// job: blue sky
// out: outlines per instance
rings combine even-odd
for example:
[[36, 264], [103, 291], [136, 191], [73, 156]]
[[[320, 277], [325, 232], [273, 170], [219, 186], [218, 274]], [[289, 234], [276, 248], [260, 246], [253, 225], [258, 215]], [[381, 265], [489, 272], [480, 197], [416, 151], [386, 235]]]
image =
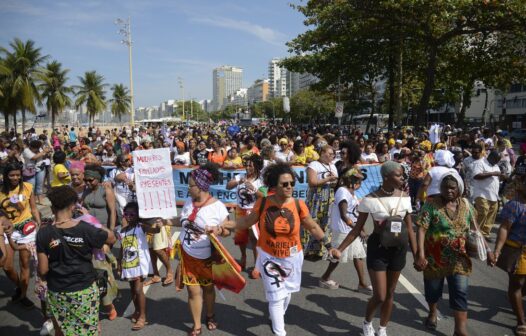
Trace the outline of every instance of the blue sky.
[[244, 87], [248, 86], [256, 79], [267, 75], [267, 68], [270, 58], [287, 56], [286, 42], [305, 30], [302, 15], [290, 7], [288, 3], [300, 1], [273, 0], [205, 1], [198, 0], [146, 1], [54, 1], [0, 0], [0, 45], [5, 47], [16, 37], [34, 40], [44, 53], [59, 61], [69, 70], [70, 84], [77, 84], [77, 78], [86, 71], [95, 70], [104, 76], [108, 84], [121, 83], [129, 85], [127, 46], [121, 44], [115, 19], [131, 17], [132, 24], [135, 107], [155, 105], [166, 99], [181, 99], [181, 91], [177, 82], [178, 77], [183, 77], [186, 98], [212, 99], [212, 68], [225, 64], [239, 66], [244, 69]]

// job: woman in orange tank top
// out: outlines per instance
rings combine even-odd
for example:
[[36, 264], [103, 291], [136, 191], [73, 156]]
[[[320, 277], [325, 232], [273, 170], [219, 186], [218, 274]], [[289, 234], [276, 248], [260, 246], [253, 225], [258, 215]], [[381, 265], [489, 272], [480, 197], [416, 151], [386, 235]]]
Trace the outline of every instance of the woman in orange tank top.
[[260, 273], [269, 307], [270, 315], [272, 322], [272, 330], [275, 335], [286, 335], [285, 329], [284, 316], [291, 298], [291, 294], [300, 290], [301, 278], [301, 270], [303, 262], [303, 254], [300, 236], [300, 225], [314, 237], [321, 242], [329, 250], [333, 250], [323, 231], [312, 218], [304, 201], [294, 199], [292, 195], [295, 182], [295, 176], [291, 167], [284, 162], [267, 166], [264, 173], [264, 184], [275, 192], [272, 196], [258, 199], [255, 204], [251, 213], [247, 216], [239, 218], [235, 222], [226, 222], [218, 227], [217, 233], [221, 234], [222, 230], [241, 229], [247, 229], [258, 222], [260, 234], [257, 245], [258, 254], [256, 263], [256, 267]]

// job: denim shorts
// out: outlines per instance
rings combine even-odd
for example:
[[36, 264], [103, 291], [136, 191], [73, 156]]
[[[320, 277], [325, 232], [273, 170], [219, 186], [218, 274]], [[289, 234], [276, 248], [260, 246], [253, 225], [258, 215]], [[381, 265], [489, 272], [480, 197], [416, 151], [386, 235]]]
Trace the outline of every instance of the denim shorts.
[[424, 279], [425, 293], [426, 301], [431, 304], [437, 303], [442, 296], [444, 280], [447, 279], [449, 292], [449, 301], [451, 309], [457, 311], [467, 311], [468, 309], [467, 301], [468, 287], [468, 276], [459, 274], [455, 274], [446, 277], [446, 278], [432, 279]]

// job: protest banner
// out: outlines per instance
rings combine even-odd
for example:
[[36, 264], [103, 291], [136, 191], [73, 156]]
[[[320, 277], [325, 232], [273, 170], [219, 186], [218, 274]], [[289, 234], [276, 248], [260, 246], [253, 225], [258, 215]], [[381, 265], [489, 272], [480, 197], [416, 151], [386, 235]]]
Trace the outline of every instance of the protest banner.
[[142, 218], [150, 218], [154, 217], [169, 218], [177, 216], [176, 201], [174, 197], [175, 192], [174, 187], [173, 175], [170, 157], [170, 153], [168, 148], [160, 148], [158, 149], [133, 151], [133, 157], [137, 199], [139, 206], [139, 213]]
[[[220, 169], [220, 177], [218, 183], [211, 186], [210, 191], [213, 196], [224, 203], [228, 207], [235, 207], [237, 203], [237, 196], [236, 189], [228, 190], [226, 187], [228, 181], [237, 175], [246, 173], [244, 169]], [[381, 184], [380, 165], [376, 164], [360, 165], [360, 169], [366, 178], [362, 183], [361, 187], [356, 193], [357, 197], [361, 198], [378, 188]], [[175, 198], [178, 205], [182, 205], [188, 198], [188, 179], [192, 170], [196, 168], [184, 166], [173, 166], [173, 179], [175, 186]], [[306, 167], [302, 166], [293, 166], [293, 170], [296, 178], [296, 184], [294, 188], [293, 197], [305, 200], [307, 196], [308, 187]]]

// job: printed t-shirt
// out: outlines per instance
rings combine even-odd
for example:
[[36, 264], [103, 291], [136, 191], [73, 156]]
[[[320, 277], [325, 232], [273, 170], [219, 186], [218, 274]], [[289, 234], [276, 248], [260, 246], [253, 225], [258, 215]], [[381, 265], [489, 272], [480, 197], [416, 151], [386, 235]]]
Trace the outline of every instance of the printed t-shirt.
[[228, 216], [228, 211], [225, 205], [220, 201], [216, 201], [201, 208], [197, 213], [195, 220], [192, 222], [187, 218], [192, 214], [194, 207], [190, 198], [184, 205], [181, 214], [181, 224], [183, 229], [181, 241], [184, 251], [191, 256], [198, 259], [208, 259], [211, 255], [211, 243], [205, 231], [206, 226], [211, 227], [220, 225]]
[[[108, 236], [107, 232], [101, 229], [96, 228], [81, 220], [76, 226], [69, 228], [61, 229], [55, 228], [51, 225], [47, 225], [43, 227], [38, 231], [36, 241], [37, 252], [47, 254], [49, 263], [49, 272], [47, 276], [47, 283], [50, 290], [56, 292], [72, 292], [81, 290], [87, 288], [95, 281], [96, 275], [92, 262], [92, 250], [102, 248]], [[69, 249], [62, 246], [62, 241], [60, 238], [60, 233], [68, 245]]]
[[121, 232], [122, 262], [122, 279], [131, 279], [139, 277], [146, 277], [153, 272], [147, 239], [142, 227], [138, 225], [125, 231]]
[[357, 219], [358, 215], [356, 209], [359, 203], [357, 197], [350, 192], [346, 187], [339, 187], [335, 194], [335, 200], [332, 205], [331, 216], [331, 230], [335, 233], [348, 233], [353, 229], [342, 220], [340, 215], [339, 204], [343, 201], [347, 201], [347, 208], [346, 215], [353, 223], [355, 226]]
[[[20, 186], [18, 186], [14, 189], [10, 191], [8, 195], [0, 192], [0, 206], [6, 217], [15, 225], [23, 222], [33, 217], [32, 216], [30, 202], [30, 198], [32, 194], [33, 188], [31, 184], [27, 182], [23, 182], [22, 190], [20, 190]], [[16, 199], [16, 206], [13, 204]]]
[[[338, 172], [336, 166], [333, 164], [325, 164], [318, 161], [314, 161], [310, 163], [309, 164], [307, 168], [307, 169], [311, 169], [315, 171], [317, 175], [318, 180], [321, 180], [326, 178], [332, 175], [338, 177]], [[326, 185], [330, 185], [330, 182], [327, 182]]]
[[[51, 183], [51, 187], [56, 187], [68, 185], [71, 183], [71, 177], [67, 168], [62, 164], [56, 164], [53, 168], [53, 178]], [[60, 178], [59, 177], [60, 172], [61, 173], [65, 173], [69, 174], [66, 177]]]
[[[236, 191], [237, 196], [237, 200], [239, 208], [244, 209], [252, 209], [256, 200], [256, 193], [259, 189], [259, 188], [263, 186], [263, 183], [259, 177], [258, 179], [251, 181], [251, 183], [255, 190], [250, 190], [247, 188], [245, 183], [239, 184]], [[242, 178], [247, 176], [244, 174], [239, 174], [234, 177], [237, 182], [241, 181]]]
[[301, 220], [309, 216], [309, 211], [303, 199], [298, 201], [299, 209], [299, 214], [296, 205], [296, 201], [292, 199], [280, 207], [273, 202], [271, 198], [266, 198], [265, 206], [260, 214], [260, 208], [262, 199], [258, 199], [253, 207], [253, 211], [257, 211], [259, 221], [259, 225], [260, 236], [257, 243], [258, 246], [267, 253], [278, 258], [285, 258], [296, 254], [302, 250], [300, 239], [300, 230]]

